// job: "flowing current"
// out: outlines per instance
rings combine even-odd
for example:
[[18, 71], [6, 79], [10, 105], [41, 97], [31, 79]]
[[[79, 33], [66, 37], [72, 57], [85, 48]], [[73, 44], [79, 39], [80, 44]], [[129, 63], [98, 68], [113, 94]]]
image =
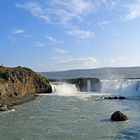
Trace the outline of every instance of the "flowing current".
[[[140, 140], [140, 113], [139, 109], [140, 105], [140, 97], [138, 96], [140, 92], [139, 87], [139, 81], [135, 80], [106, 80], [102, 81], [102, 87], [101, 92], [91, 92], [91, 85], [90, 80], [87, 84], [87, 92], [79, 92], [74, 84], [63, 83], [61, 82], [56, 83], [52, 83], [53, 89], [53, 94], [43, 94], [39, 96], [34, 100], [14, 107], [16, 111], [12, 112], [0, 112], [0, 140], [94, 140]], [[128, 116], [129, 121], [125, 122], [111, 122], [110, 117], [113, 112], [119, 110], [124, 113]], [[125, 95], [132, 95], [124, 100], [106, 100], [100, 97], [105, 94], [109, 94], [116, 95], [114, 94]]]

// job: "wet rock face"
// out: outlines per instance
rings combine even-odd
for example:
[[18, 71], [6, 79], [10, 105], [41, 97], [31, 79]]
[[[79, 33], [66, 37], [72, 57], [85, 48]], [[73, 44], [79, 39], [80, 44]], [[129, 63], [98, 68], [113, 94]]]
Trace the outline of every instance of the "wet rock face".
[[111, 120], [114, 121], [127, 121], [128, 119], [126, 115], [119, 111], [114, 112], [111, 116]]
[[100, 92], [101, 88], [101, 83], [100, 79], [96, 78], [77, 78], [73, 79], [69, 79], [68, 82], [76, 85], [76, 87], [80, 90], [78, 91], [84, 92], [88, 92], [86, 91], [91, 92]]

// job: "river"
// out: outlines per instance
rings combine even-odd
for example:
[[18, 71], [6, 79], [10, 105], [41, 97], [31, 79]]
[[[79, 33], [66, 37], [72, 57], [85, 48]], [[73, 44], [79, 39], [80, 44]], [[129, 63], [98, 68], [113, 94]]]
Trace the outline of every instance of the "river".
[[[101, 99], [102, 95], [98, 93], [89, 93], [91, 92], [84, 93], [80, 93], [62, 94], [58, 93], [54, 93], [49, 95], [42, 95], [37, 97], [36, 99], [29, 102], [21, 105], [15, 106], [16, 111], [6, 112], [0, 112], [0, 140], [136, 140], [140, 138], [140, 97], [132, 96], [134, 97], [129, 97], [125, 100], [109, 100]], [[114, 122], [110, 121], [110, 117], [113, 112], [119, 110], [127, 115], [130, 121], [122, 122]]]

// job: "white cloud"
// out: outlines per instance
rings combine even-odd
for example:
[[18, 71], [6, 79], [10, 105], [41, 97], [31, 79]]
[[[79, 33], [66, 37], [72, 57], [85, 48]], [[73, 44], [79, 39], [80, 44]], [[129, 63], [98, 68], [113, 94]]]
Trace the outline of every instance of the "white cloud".
[[25, 9], [29, 11], [29, 13], [30, 11], [32, 15], [43, 20], [47, 22], [51, 21], [50, 20], [49, 16], [47, 14], [47, 10], [43, 8], [44, 7], [40, 4], [35, 2], [28, 2], [24, 4], [18, 4], [20, 3], [16, 4], [16, 7]]
[[111, 59], [107, 60], [103, 60], [103, 63], [109, 64], [112, 63], [110, 64], [115, 63], [116, 63], [116, 60], [114, 59]]
[[133, 20], [140, 17], [140, 0], [136, 0], [136, 1], [128, 6], [128, 12], [123, 18], [124, 21], [128, 21]]
[[60, 2], [61, 1], [61, 4], [67, 7], [68, 10], [77, 14], [77, 15], [81, 14], [85, 14], [85, 13], [90, 11], [94, 9], [94, 6], [92, 2], [88, 0], [70, 0], [72, 1], [67, 0], [67, 2], [65, 1], [64, 3], [64, 0], [60, 0], [58, 1]]
[[73, 20], [75, 19], [78, 20], [82, 20], [83, 16], [87, 15], [90, 12], [94, 11], [94, 3], [89, 0], [55, 0], [51, 0], [53, 1], [48, 1], [43, 3], [31, 2], [27, 2], [23, 4], [16, 4], [16, 7], [25, 9], [31, 13], [34, 17], [38, 17], [38, 18], [43, 20], [48, 23], [61, 24], [67, 24]]
[[67, 34], [78, 38], [84, 39], [88, 39], [94, 36], [95, 34], [96, 33], [86, 30], [73, 29], [71, 30], [66, 31]]
[[91, 12], [93, 12], [95, 9], [93, 2], [92, 2], [89, 0], [54, 0], [53, 3], [54, 6], [53, 9], [50, 9], [51, 13], [53, 13], [56, 17], [55, 21], [56, 20], [59, 24], [59, 22], [64, 25], [66, 25], [70, 23], [72, 21], [76, 19], [77, 20], [78, 20], [82, 21], [84, 16], [85, 16]]
[[63, 49], [57, 48], [55, 48], [55, 51], [61, 54], [65, 54], [69, 52], [68, 51]]
[[80, 20], [81, 16], [85, 15], [89, 12], [93, 11], [95, 7], [94, 6], [94, 5], [91, 1], [87, 0], [70, 0], [72, 1], [67, 0], [63, 1], [65, 0], [56, 0], [55, 3], [55, 5], [59, 7], [58, 9], [60, 10], [63, 6], [63, 14], [61, 14], [59, 15], [62, 16], [61, 18], [63, 18], [63, 15], [65, 15], [65, 13], [68, 15], [69, 19], [74, 18], [79, 18]]
[[47, 34], [46, 39], [51, 43], [56, 43], [54, 44], [59, 43], [64, 43], [64, 41], [60, 40], [58, 40], [55, 38], [51, 36], [48, 36]]
[[103, 29], [105, 29], [107, 26], [108, 28], [111, 23], [110, 21], [104, 20], [102, 21], [97, 24], [98, 26], [99, 27]]
[[46, 36], [47, 40], [49, 40], [51, 42], [56, 42], [56, 39], [54, 37], [50, 36]]
[[44, 48], [42, 47], [46, 47], [46, 44], [42, 42], [38, 41], [34, 43], [34, 46]]
[[113, 9], [118, 5], [119, 1], [120, 0], [100, 0], [101, 4], [105, 7], [105, 9], [109, 11]]
[[10, 33], [15, 34], [21, 34], [27, 32], [25, 30], [21, 29], [16, 29]]
[[127, 63], [129, 59], [126, 57], [125, 57], [121, 56], [123, 57], [112, 58], [104, 60], [103, 59], [102, 65], [105, 66], [103, 65], [108, 66], [118, 66], [122, 65], [122, 66], [126, 63]]
[[47, 71], [59, 71], [63, 70], [78, 69], [86, 69], [95, 68], [96, 66], [97, 63], [98, 65], [98, 61], [93, 57], [80, 57], [66, 56], [59, 54], [61, 55], [56, 55], [50, 59], [48, 60], [49, 59], [42, 61], [42, 63], [37, 66], [38, 71], [45, 71], [43, 70], [47, 69]]
[[73, 68], [77, 69], [75, 68], [92, 68], [99, 62], [93, 57], [86, 57], [82, 58], [67, 58], [59, 60], [58, 59], [55, 63], [55, 65], [58, 65], [62, 67], [63, 68], [73, 69]]

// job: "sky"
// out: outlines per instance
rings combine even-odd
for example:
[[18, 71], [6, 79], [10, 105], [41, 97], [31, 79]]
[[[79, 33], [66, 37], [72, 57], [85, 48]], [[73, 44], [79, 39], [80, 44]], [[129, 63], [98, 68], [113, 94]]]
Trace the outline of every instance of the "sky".
[[73, 69], [89, 69], [103, 67], [121, 67], [140, 66], [140, 0], [1, 0], [0, 3], [0, 63], [6, 66], [21, 66], [28, 67], [38, 72], [45, 71], [57, 71]]

